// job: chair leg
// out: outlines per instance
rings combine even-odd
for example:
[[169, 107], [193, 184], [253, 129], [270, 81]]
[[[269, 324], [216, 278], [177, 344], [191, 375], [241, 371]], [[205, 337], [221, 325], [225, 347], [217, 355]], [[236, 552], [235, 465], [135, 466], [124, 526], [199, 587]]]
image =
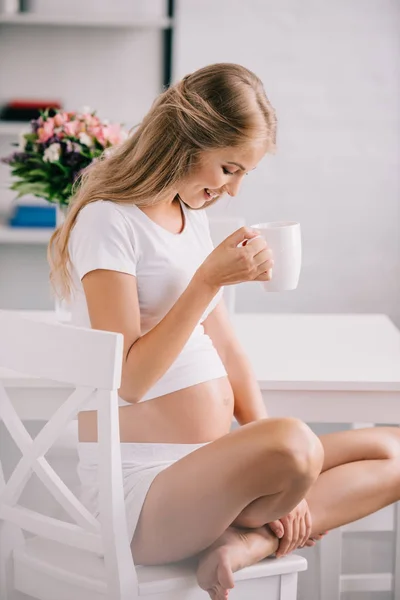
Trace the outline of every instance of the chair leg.
[[340, 600], [340, 587], [342, 548], [342, 533], [340, 527], [328, 533], [326, 537], [319, 542], [319, 558], [320, 566], [319, 571], [320, 579], [319, 583], [320, 595], [320, 600]]
[[290, 574], [281, 575], [281, 582], [280, 595], [279, 600], [296, 600], [297, 596], [297, 587], [298, 573], [288, 573]]
[[15, 597], [14, 592], [12, 554], [14, 549], [19, 545], [24, 543], [24, 537], [21, 530], [16, 526], [10, 523], [0, 522], [0, 596], [1, 600], [11, 600]]

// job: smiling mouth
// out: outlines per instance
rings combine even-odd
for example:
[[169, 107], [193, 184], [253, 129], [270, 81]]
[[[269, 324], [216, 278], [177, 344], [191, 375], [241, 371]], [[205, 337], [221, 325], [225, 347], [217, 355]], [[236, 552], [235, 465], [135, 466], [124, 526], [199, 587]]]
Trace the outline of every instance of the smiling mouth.
[[220, 195], [217, 193], [212, 191], [207, 188], [204, 188], [204, 190], [206, 194], [209, 199], [214, 199], [218, 197]]

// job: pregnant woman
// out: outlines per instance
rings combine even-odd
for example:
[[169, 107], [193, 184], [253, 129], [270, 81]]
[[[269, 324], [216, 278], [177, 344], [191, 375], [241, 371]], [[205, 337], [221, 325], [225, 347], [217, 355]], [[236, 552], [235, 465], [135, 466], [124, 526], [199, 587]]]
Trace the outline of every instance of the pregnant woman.
[[[400, 434], [394, 427], [341, 432], [317, 437], [307, 425], [295, 419], [269, 419], [253, 371], [236, 338], [222, 298], [222, 287], [243, 282], [269, 280], [273, 274], [273, 259], [264, 239], [257, 238], [244, 245], [240, 243], [257, 236], [250, 228], [240, 228], [214, 249], [211, 241], [205, 208], [226, 194], [235, 197], [243, 180], [275, 146], [276, 116], [258, 77], [244, 67], [233, 64], [216, 64], [198, 70], [160, 94], [134, 133], [111, 154], [91, 166], [82, 178], [63, 226], [53, 234], [49, 251], [53, 286], [70, 304], [73, 324], [124, 334], [124, 358], [119, 399], [120, 431], [126, 512], [135, 563], [153, 565], [197, 556], [197, 582], [215, 600], [225, 598], [233, 585], [233, 572], [276, 552], [277, 557], [313, 542], [321, 533], [364, 516], [400, 498]], [[79, 472], [82, 484], [82, 501], [98, 515], [96, 412], [91, 410], [79, 413]], [[233, 416], [241, 426], [231, 432]]]

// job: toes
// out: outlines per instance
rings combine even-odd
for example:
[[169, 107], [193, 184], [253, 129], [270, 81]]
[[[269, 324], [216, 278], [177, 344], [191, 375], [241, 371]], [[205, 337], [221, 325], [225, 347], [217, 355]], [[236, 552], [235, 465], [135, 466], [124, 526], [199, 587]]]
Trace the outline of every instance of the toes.
[[234, 587], [234, 581], [233, 574], [229, 565], [222, 564], [218, 566], [217, 572], [218, 576], [218, 580], [221, 585], [221, 588], [227, 591]]
[[229, 595], [229, 590], [224, 589], [219, 587], [220, 586], [216, 586], [207, 590], [208, 593], [211, 599], [212, 600], [227, 600]]
[[207, 591], [211, 599], [212, 600], [218, 600], [218, 597], [216, 588], [211, 588], [207, 590]]

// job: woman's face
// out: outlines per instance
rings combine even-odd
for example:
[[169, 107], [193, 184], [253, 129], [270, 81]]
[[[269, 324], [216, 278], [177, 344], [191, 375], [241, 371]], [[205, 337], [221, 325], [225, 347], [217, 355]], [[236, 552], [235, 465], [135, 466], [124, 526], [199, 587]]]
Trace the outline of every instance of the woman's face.
[[250, 171], [254, 169], [266, 152], [265, 143], [255, 142], [242, 147], [217, 149], [206, 151], [201, 154], [197, 164], [187, 178], [183, 181], [178, 190], [179, 195], [183, 202], [192, 208], [200, 208], [208, 202], [227, 193], [231, 196], [235, 196], [238, 192], [244, 176]]

